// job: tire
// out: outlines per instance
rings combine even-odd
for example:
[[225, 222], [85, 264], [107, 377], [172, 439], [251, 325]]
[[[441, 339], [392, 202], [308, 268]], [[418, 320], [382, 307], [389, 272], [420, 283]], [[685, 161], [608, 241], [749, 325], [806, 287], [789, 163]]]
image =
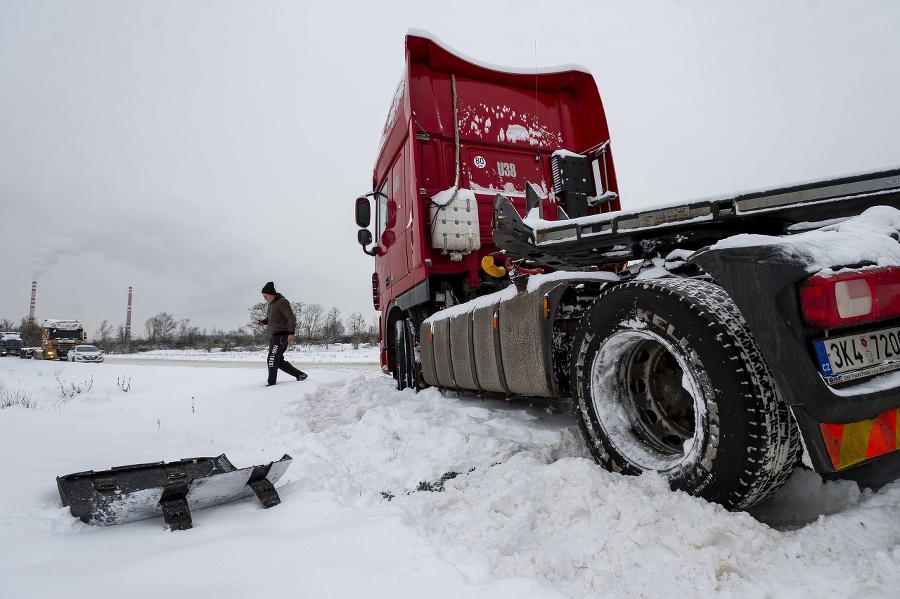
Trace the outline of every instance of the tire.
[[726, 293], [713, 283], [684, 279], [661, 279], [627, 283], [610, 288], [598, 297], [581, 322], [573, 344], [571, 380], [579, 424], [594, 459], [608, 470], [632, 475], [654, 470], [666, 478], [674, 488], [733, 509], [747, 509], [783, 485], [797, 462], [801, 448], [799, 434], [786, 406], [778, 399], [771, 374], [742, 316]]
[[406, 388], [416, 388], [416, 374], [415, 351], [412, 332], [408, 320], [401, 319], [395, 322], [397, 389], [402, 390]]

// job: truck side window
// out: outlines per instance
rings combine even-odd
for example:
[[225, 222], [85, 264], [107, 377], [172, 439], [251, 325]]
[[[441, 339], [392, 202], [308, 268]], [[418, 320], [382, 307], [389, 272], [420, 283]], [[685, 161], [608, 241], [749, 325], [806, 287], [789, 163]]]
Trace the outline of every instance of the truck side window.
[[388, 181], [385, 181], [376, 197], [376, 217], [377, 221], [376, 226], [376, 240], [380, 241], [382, 235], [387, 227], [388, 219], [388, 204], [389, 198], [388, 193], [389, 189], [389, 185]]

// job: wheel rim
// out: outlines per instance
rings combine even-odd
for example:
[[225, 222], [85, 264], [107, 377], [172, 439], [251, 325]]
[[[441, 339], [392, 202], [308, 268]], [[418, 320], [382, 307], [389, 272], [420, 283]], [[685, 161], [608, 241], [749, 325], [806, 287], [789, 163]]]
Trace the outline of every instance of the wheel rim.
[[702, 392], [695, 373], [669, 343], [647, 331], [622, 331], [608, 338], [598, 352], [591, 366], [591, 399], [598, 423], [609, 441], [621, 456], [642, 470], [664, 471], [675, 467], [699, 451], [698, 416], [705, 411]]

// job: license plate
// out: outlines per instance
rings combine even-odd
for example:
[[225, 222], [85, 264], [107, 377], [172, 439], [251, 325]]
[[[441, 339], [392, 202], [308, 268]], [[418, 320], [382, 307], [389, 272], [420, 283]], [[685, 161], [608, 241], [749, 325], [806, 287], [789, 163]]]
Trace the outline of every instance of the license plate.
[[837, 384], [893, 370], [900, 369], [900, 326], [879, 330], [813, 341], [822, 375], [828, 384]]

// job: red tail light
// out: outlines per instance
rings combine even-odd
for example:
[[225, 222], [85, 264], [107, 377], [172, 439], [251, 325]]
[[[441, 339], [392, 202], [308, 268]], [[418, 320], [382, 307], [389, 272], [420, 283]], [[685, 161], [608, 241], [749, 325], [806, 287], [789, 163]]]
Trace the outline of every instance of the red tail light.
[[379, 277], [377, 273], [373, 273], [372, 278], [372, 283], [373, 303], [375, 310], [380, 310], [380, 304], [379, 281]]
[[807, 279], [800, 290], [801, 302], [805, 320], [814, 327], [826, 330], [847, 325], [884, 320], [900, 315], [900, 267], [884, 267], [847, 271], [825, 275], [816, 275]]

